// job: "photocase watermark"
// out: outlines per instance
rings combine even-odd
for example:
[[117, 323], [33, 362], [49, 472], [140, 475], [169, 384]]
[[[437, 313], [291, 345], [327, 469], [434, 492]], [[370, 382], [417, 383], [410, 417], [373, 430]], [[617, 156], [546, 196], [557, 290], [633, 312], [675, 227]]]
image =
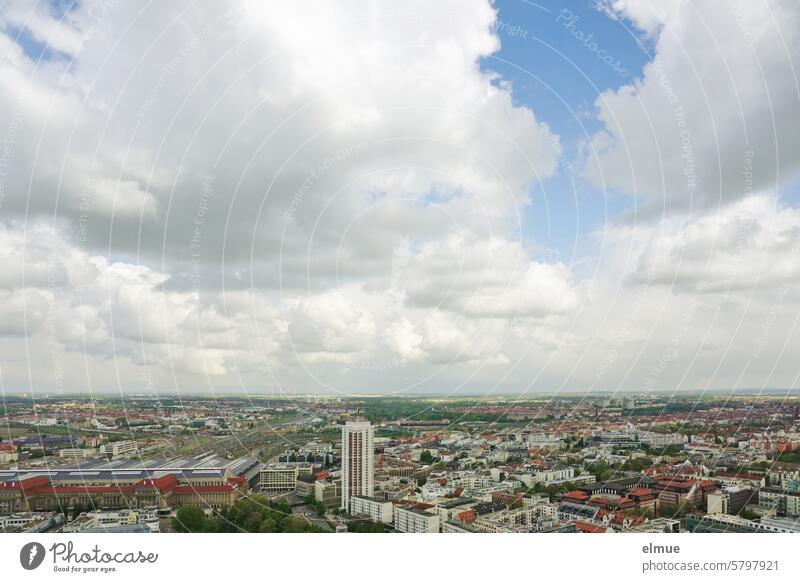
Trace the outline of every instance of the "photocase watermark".
[[[81, 189], [79, 197], [76, 237], [78, 249], [82, 252], [87, 252], [88, 246], [89, 228], [95, 182], [94, 176], [90, 174], [86, 177], [83, 188]], [[88, 261], [81, 261], [78, 270], [79, 272], [76, 278], [76, 291], [82, 306], [84, 301], [85, 284], [91, 272]]]
[[93, 193], [95, 186], [95, 179], [92, 175], [88, 175], [85, 181], [84, 186], [81, 190], [79, 198], [79, 212], [78, 216], [76, 238], [81, 250], [86, 250], [89, 232], [88, 228], [93, 200]]
[[495, 32], [499, 34], [501, 33], [510, 38], [519, 38], [524, 40], [528, 40], [529, 31], [518, 25], [509, 23], [498, 19], [495, 22], [493, 28]]
[[631, 73], [622, 65], [621, 61], [610, 54], [598, 44], [594, 37], [594, 33], [590, 32], [585, 32], [576, 26], [580, 20], [580, 16], [568, 9], [563, 9], [557, 14], [556, 23], [560, 23], [573, 37], [580, 42], [602, 62], [621, 77], [628, 77]]
[[89, 16], [99, 23], [102, 22], [102, 18], [119, 4], [120, 0], [100, 0], [102, 1], [93, 2], [88, 8], [87, 12]]
[[290, 202], [288, 209], [284, 212], [283, 217], [285, 222], [293, 222], [296, 212], [304, 203], [309, 192], [315, 183], [339, 163], [367, 149], [368, 142], [364, 141], [341, 148], [332, 155], [327, 157], [309, 172], [295, 193]]
[[58, 311], [56, 301], [56, 297], [58, 297], [58, 288], [59, 282], [56, 273], [56, 266], [54, 258], [54, 254], [52, 250], [48, 253], [47, 268], [47, 281], [48, 293], [47, 297], [48, 311], [47, 315], [48, 325], [47, 341], [53, 368], [53, 376], [56, 394], [61, 395], [64, 391], [63, 347], [59, 339], [59, 330]]
[[[734, 255], [739, 256], [747, 250], [747, 246], [751, 242], [753, 227], [753, 220], [746, 220], [738, 225], [736, 243], [734, 247]], [[745, 197], [753, 195], [753, 185], [752, 178], [754, 153], [751, 149], [744, 152], [743, 189]], [[723, 285], [722, 299], [727, 300], [730, 298], [740, 266], [738, 262], [732, 262], [728, 270], [728, 274]]]
[[788, 280], [794, 277], [794, 273], [791, 269], [786, 271], [785, 276], [786, 281], [776, 288], [775, 294], [769, 310], [760, 330], [759, 335], [755, 338], [753, 347], [748, 356], [753, 360], [759, 359], [763, 351], [770, 333], [776, 323], [784, 301], [789, 292], [790, 286]]
[[395, 369], [405, 368], [408, 366], [408, 362], [404, 359], [400, 358], [391, 358], [393, 359], [379, 360], [360, 360], [348, 362], [347, 367], [352, 369], [366, 371], [372, 371], [377, 372]]
[[191, 271], [192, 291], [196, 302], [199, 301], [199, 293], [202, 276], [201, 261], [201, 246], [204, 230], [205, 220], [209, 210], [209, 202], [215, 193], [215, 176], [209, 174], [202, 181], [200, 192], [200, 197], [193, 220], [193, 226], [192, 235], [190, 240], [191, 260]]
[[565, 171], [567, 175], [572, 176], [574, 175], [572, 164], [569, 157], [562, 146], [558, 135], [552, 132], [549, 128], [545, 126], [544, 131], [545, 137], [553, 150], [554, 154], [556, 155], [559, 166]]
[[5, 135], [3, 139], [0, 151], [0, 208], [1, 210], [6, 196], [6, 187], [8, 175], [8, 171], [13, 153], [13, 149], [22, 120], [22, 108], [18, 101], [12, 112], [11, 118]]
[[140, 565], [153, 564], [158, 561], [159, 554], [140, 550], [128, 551], [106, 551], [96, 544], [86, 551], [76, 550], [74, 543], [70, 541], [66, 543], [60, 542], [53, 543], [47, 551], [42, 544], [37, 542], [31, 542], [26, 544], [21, 548], [19, 557], [21, 566], [26, 570], [34, 570], [41, 566], [48, 555], [52, 558], [53, 572], [70, 573], [110, 573], [118, 571], [118, 565]]
[[748, 150], [744, 152], [743, 189], [745, 196], [753, 195], [753, 164], [754, 150]]
[[41, 543], [35, 542], [30, 542], [23, 546], [20, 551], [20, 563], [23, 568], [27, 570], [34, 570], [41, 565], [46, 555], [45, 548]]
[[660, 60], [656, 58], [653, 63], [653, 69], [658, 79], [659, 84], [664, 91], [669, 103], [673, 108], [673, 115], [679, 131], [680, 147], [680, 155], [684, 162], [683, 173], [686, 180], [686, 188], [690, 198], [697, 187], [697, 173], [692, 138], [692, 133], [688, 126], [685, 110], [666, 73]]

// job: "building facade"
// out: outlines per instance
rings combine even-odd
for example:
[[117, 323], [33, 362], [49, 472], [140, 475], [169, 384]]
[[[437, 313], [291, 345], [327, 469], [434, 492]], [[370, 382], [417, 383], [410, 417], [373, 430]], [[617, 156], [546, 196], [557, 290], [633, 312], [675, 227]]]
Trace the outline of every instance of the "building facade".
[[117, 460], [111, 469], [105, 459], [86, 459], [81, 468], [70, 466], [51, 468], [46, 475], [34, 470], [0, 471], [0, 515], [29, 512], [76, 510], [85, 511], [155, 508], [160, 511], [168, 512], [183, 505], [197, 505], [206, 509], [218, 509], [231, 505], [248, 490], [248, 471], [257, 471], [260, 465], [257, 460], [246, 458], [230, 461], [214, 455], [205, 454], [191, 458], [183, 457], [158, 461]]
[[363, 496], [352, 496], [350, 502], [350, 513], [355, 516], [365, 516], [374, 521], [379, 521], [388, 524], [393, 522], [393, 505], [391, 502]]
[[106, 443], [100, 447], [100, 453], [115, 458], [136, 455], [138, 452], [138, 447], [136, 442], [132, 441], [114, 441], [116, 442]]
[[758, 494], [759, 504], [774, 509], [778, 516], [783, 516], [796, 517], [800, 516], [800, 492], [785, 490], [775, 487], [766, 487], [759, 490]]
[[417, 509], [397, 505], [394, 509], [394, 514], [393, 525], [398, 532], [407, 533], [439, 533], [440, 519], [438, 514], [433, 514]]
[[368, 421], [361, 420], [357, 421], [347, 421], [342, 430], [342, 480], [341, 509], [348, 512], [351, 497], [358, 495], [372, 498], [374, 490], [374, 429]]
[[295, 489], [297, 485], [298, 478], [302, 476], [310, 476], [313, 471], [313, 465], [309, 464], [293, 463], [274, 463], [261, 468], [260, 472], [259, 489], [265, 493], [277, 493], [291, 491]]

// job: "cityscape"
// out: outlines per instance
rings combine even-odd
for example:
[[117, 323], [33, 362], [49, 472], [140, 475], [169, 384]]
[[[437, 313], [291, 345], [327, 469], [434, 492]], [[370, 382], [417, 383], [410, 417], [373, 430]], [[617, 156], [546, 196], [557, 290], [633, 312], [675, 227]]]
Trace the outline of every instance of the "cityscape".
[[70, 579], [128, 582], [156, 579], [219, 580], [313, 575], [331, 582], [358, 582], [408, 576], [506, 582], [523, 577], [594, 582], [800, 580], [800, 394], [800, 0], [0, 0], [0, 580]]
[[50, 397], [6, 396], [0, 430], [0, 526], [3, 532], [104, 533], [234, 532], [407, 533], [800, 533], [800, 397], [786, 394], [601, 394], [458, 397], [291, 397], [184, 396], [179, 399], [132, 394], [124, 397]]

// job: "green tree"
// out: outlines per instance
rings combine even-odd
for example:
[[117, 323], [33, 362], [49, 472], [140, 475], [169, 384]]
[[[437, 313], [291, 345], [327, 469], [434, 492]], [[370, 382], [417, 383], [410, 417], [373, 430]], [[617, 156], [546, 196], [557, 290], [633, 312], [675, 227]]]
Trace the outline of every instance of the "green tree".
[[202, 532], [206, 530], [207, 524], [207, 519], [202, 509], [195, 505], [185, 505], [178, 509], [176, 515], [172, 520], [172, 526], [175, 531], [184, 533], [191, 532]]
[[259, 532], [264, 533], [274, 533], [279, 531], [279, 525], [277, 521], [271, 517], [266, 517], [261, 523], [259, 528]]
[[593, 463], [589, 468], [590, 473], [594, 475], [597, 482], [601, 482], [607, 480], [611, 477], [612, 473], [611, 467], [605, 460], [601, 459]]
[[351, 521], [347, 525], [348, 532], [355, 533], [383, 533], [384, 531], [383, 523], [370, 520]]
[[257, 512], [252, 512], [246, 519], [244, 523], [244, 529], [248, 531], [253, 533], [258, 532], [262, 523], [262, 516]]
[[[322, 532], [323, 530], [312, 525], [306, 519], [293, 517], [291, 507], [285, 500], [273, 501], [262, 495], [252, 495], [238, 500], [230, 507], [225, 507], [211, 518], [206, 518], [201, 508], [194, 506], [185, 506], [179, 509], [177, 516], [173, 520], [173, 525], [176, 531], [237, 532]], [[324, 511], [324, 506], [315, 502], [314, 507]]]

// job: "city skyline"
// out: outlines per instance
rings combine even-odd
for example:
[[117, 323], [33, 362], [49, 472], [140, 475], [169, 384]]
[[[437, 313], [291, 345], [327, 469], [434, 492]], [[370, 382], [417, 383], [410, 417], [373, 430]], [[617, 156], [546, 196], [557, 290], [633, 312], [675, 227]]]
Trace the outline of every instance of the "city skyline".
[[504, 400], [412, 398], [265, 399], [194, 397], [154, 400], [144, 397], [98, 399], [91, 408], [78, 398], [45, 399], [33, 411], [23, 400], [4, 401], [5, 426], [0, 429], [0, 531], [34, 533], [293, 533], [606, 533], [639, 534], [702, 533], [800, 533], [800, 396], [702, 395], [698, 394]]
[[402, 573], [512, 581], [524, 570], [552, 580], [732, 579], [797, 580], [800, 570], [793, 534], [800, 534], [800, 149], [800, 0], [169, 0], [0, 0], [0, 571], [12, 578], [28, 575], [110, 580], [250, 578], [267, 574], [294, 576], [312, 557], [322, 577], [350, 582]]

